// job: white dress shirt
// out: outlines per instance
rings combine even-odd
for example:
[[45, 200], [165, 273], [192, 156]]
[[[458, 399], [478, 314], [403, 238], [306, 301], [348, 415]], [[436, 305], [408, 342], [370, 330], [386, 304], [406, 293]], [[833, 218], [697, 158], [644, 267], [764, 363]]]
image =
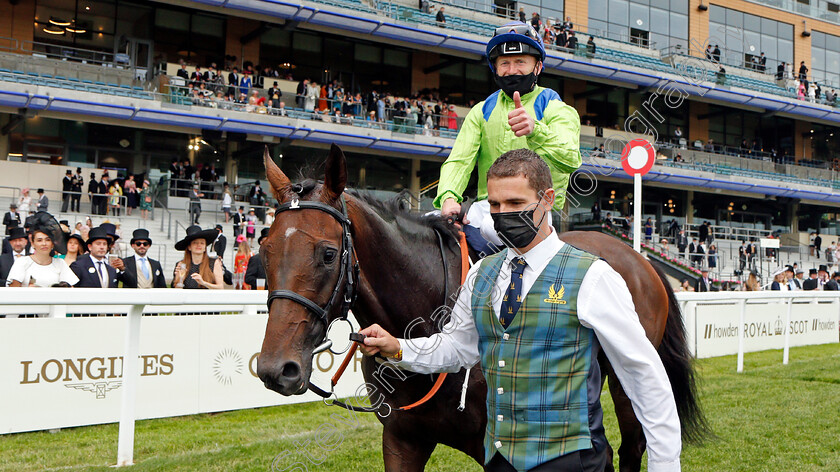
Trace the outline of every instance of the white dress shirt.
[[104, 288], [109, 288], [109, 278], [107, 258], [97, 259], [93, 254], [89, 255], [93, 263], [93, 266], [96, 272], [95, 272], [100, 281], [100, 285]]
[[[592, 264], [583, 279], [578, 294], [578, 317], [582, 326], [593, 329], [621, 384], [630, 399], [634, 411], [643, 428], [647, 441], [649, 472], [679, 471], [681, 446], [680, 424], [670, 383], [658, 354], [646, 336], [635, 309], [630, 292], [621, 276], [602, 259]], [[480, 263], [470, 269], [466, 282], [461, 288], [449, 322], [443, 327], [442, 332], [425, 338], [399, 339], [404, 358], [396, 365], [417, 373], [456, 372], [461, 368], [473, 366], [480, 361], [477, 332], [471, 310], [472, 291]], [[528, 265], [523, 274], [522, 298], [524, 298], [550, 261], [565, 244], [552, 231], [551, 235], [523, 255]], [[494, 312], [499, 315], [503, 295], [511, 273], [511, 260], [517, 255], [509, 249], [491, 296]]]

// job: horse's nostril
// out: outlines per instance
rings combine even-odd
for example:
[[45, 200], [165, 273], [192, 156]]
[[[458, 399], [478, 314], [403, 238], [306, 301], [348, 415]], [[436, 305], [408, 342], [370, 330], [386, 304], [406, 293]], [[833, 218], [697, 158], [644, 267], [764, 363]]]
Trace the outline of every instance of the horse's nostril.
[[281, 376], [288, 379], [297, 379], [300, 375], [300, 365], [296, 362], [287, 362], [283, 367], [281, 372]]

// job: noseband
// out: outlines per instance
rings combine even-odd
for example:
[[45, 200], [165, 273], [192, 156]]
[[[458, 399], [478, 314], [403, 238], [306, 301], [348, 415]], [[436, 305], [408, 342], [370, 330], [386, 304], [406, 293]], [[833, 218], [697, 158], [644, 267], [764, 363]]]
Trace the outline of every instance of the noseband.
[[[359, 267], [358, 262], [353, 263], [354, 251], [350, 229], [351, 222], [347, 214], [345, 201], [343, 195], [340, 197], [341, 211], [321, 202], [301, 201], [297, 198], [287, 203], [280, 205], [276, 212], [278, 214], [285, 211], [297, 211], [311, 209], [327, 213], [337, 220], [342, 227], [342, 241], [339, 277], [327, 305], [322, 308], [311, 300], [290, 290], [274, 290], [268, 295], [267, 304], [269, 311], [274, 300], [281, 299], [291, 300], [305, 307], [316, 315], [325, 325], [324, 335], [318, 346], [323, 346], [327, 339], [328, 330], [330, 322], [336, 320], [347, 320], [349, 311], [356, 299], [359, 273]], [[338, 313], [334, 319], [330, 321], [330, 314], [343, 289], [344, 293]]]

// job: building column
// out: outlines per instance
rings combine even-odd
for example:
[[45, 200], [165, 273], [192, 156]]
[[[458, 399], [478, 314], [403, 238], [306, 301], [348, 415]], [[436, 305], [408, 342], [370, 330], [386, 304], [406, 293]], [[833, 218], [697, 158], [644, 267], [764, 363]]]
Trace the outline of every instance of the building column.
[[798, 202], [794, 202], [789, 205], [789, 209], [788, 213], [789, 217], [789, 225], [791, 229], [791, 234], [795, 234], [799, 232], [799, 220], [797, 215], [800, 205]]
[[[589, 13], [588, 12], [589, 1], [577, 0], [575, 1], [566, 1], [564, 4], [564, 21], [566, 16], [571, 17], [571, 21], [573, 22], [576, 31], [587, 31]], [[530, 19], [530, 12], [526, 6], [527, 19]]]
[[705, 40], [701, 38], [709, 38], [710, 34], [709, 27], [709, 14], [708, 9], [704, 11], [699, 9], [701, 2], [708, 7], [708, 1], [700, 0], [689, 0], [688, 18], [689, 24], [689, 38], [696, 39], [696, 43], [690, 41], [688, 46], [689, 50], [686, 54], [705, 59]]
[[[10, 137], [9, 133], [4, 135], [0, 135], [0, 160], [8, 160], [8, 154], [10, 150], [9, 146], [10, 142]], [[9, 121], [11, 115], [7, 114], [0, 114], [0, 128], [6, 125]]]
[[[425, 88], [436, 89], [440, 87], [440, 73], [438, 69], [428, 73], [424, 73], [424, 69], [437, 65], [442, 59], [438, 53], [422, 51], [415, 51], [412, 53], [411, 90], [421, 90]], [[377, 91], [381, 93], [385, 91], [380, 89], [381, 90]]]
[[225, 156], [225, 179], [231, 186], [231, 188], [238, 183], [238, 168], [236, 160], [233, 158], [233, 154], [238, 150], [238, 143], [228, 140], [227, 142]]
[[694, 209], [693, 202], [694, 194], [694, 190], [688, 190], [686, 196], [686, 224], [694, 224], [694, 215], [693, 217]]
[[417, 158], [413, 158], [411, 161], [411, 166], [409, 184], [409, 189], [413, 197], [412, 202], [412, 208], [416, 210], [420, 210], [420, 192], [421, 184], [419, 174], [421, 161]]
[[812, 136], [810, 132], [813, 125], [809, 123], [801, 121], [795, 121], [794, 132], [794, 145], [793, 154], [796, 162], [802, 159], [808, 160], [812, 158]]
[[[227, 29], [225, 54], [237, 57], [236, 64], [242, 71], [242, 64], [247, 61], [251, 61], [255, 66], [260, 63], [260, 40], [259, 36], [252, 38], [246, 45], [240, 42], [241, 38], [256, 30], [261, 26], [259, 21], [235, 17], [228, 17], [226, 21]], [[225, 66], [222, 64], [216, 64], [221, 68]]]
[[699, 140], [705, 145], [709, 138], [709, 118], [703, 119], [698, 119], [697, 116], [708, 113], [708, 107], [706, 103], [693, 101], [689, 101], [689, 119], [688, 128], [685, 133], [688, 142], [689, 148], [694, 141]]

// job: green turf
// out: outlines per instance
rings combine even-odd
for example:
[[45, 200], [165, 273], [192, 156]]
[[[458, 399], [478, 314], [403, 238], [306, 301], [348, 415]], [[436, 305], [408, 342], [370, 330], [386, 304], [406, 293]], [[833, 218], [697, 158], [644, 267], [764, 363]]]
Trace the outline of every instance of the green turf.
[[[837, 345], [792, 348], [790, 365], [782, 366], [780, 350], [746, 354], [745, 373], [736, 374], [734, 356], [697, 361], [701, 381], [701, 399], [717, 439], [702, 446], [685, 446], [682, 457], [683, 470], [716, 472], [743, 471], [757, 472], [840, 471], [840, 352]], [[366, 471], [382, 470], [380, 438], [382, 428], [372, 415], [359, 415], [356, 420], [331, 416], [344, 414], [342, 410], [317, 403], [247, 410], [217, 414], [142, 421], [137, 423], [134, 470], [141, 471], [268, 471], [277, 457], [274, 470], [290, 470], [295, 461], [308, 461], [307, 456], [320, 464], [308, 463], [308, 471]], [[0, 471], [50, 470], [109, 470], [116, 459], [117, 424], [60, 430], [56, 433], [40, 432], [0, 436]], [[432, 471], [481, 471], [480, 467], [462, 453], [439, 445], [425, 470]], [[618, 444], [618, 434], [609, 396], [604, 396], [608, 437], [613, 446]], [[333, 450], [325, 453], [313, 446], [319, 431], [321, 444], [331, 444]], [[325, 423], [334, 425], [334, 429], [324, 428]]]

